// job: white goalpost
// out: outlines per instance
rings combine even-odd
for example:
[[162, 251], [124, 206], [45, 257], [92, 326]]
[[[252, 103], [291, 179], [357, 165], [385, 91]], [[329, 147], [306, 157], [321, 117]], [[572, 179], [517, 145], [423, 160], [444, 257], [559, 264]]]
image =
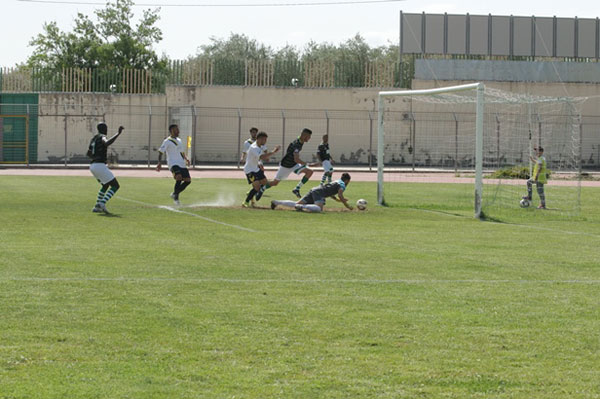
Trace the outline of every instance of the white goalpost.
[[[394, 195], [394, 177], [401, 171], [433, 170], [474, 176], [474, 194], [473, 209], [475, 217], [482, 217], [484, 208], [518, 208], [520, 196], [527, 194], [526, 177], [520, 176], [511, 180], [503, 175], [495, 176], [497, 172], [507, 170], [531, 176], [531, 158], [534, 148], [546, 147], [544, 154], [553, 176], [563, 175], [576, 180], [580, 176], [581, 156], [580, 117], [576, 105], [585, 99], [565, 97], [550, 97], [508, 92], [485, 87], [483, 83], [467, 84], [433, 89], [390, 91], [379, 92], [378, 105], [378, 133], [377, 156], [378, 180], [378, 204], [383, 205], [393, 203], [399, 196]], [[579, 207], [580, 183], [572, 182], [569, 189], [551, 186], [551, 202], [558, 210], [570, 212]], [[484, 180], [487, 193], [484, 198]]]

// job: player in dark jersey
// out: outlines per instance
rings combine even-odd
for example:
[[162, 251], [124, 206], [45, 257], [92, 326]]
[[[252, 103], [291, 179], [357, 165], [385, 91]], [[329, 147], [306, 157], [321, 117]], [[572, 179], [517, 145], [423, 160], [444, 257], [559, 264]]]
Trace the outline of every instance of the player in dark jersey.
[[326, 202], [326, 198], [330, 197], [338, 202], [342, 202], [347, 209], [351, 210], [354, 208], [348, 204], [348, 201], [343, 194], [352, 177], [347, 173], [343, 173], [340, 180], [313, 188], [301, 199], [297, 202], [286, 200], [273, 200], [271, 203], [271, 209], [274, 209], [278, 206], [294, 207], [297, 211], [322, 212]]
[[324, 173], [321, 179], [322, 186], [326, 181], [330, 184], [332, 180], [333, 168], [332, 166], [333, 162], [331, 158], [328, 140], [328, 134], [323, 135], [322, 143], [318, 147], [317, 155], [320, 162], [324, 169]]
[[296, 174], [304, 174], [304, 176], [292, 192], [299, 198], [301, 198], [300, 192], [300, 188], [309, 180], [313, 173], [308, 164], [300, 159], [299, 154], [304, 144], [310, 140], [312, 132], [309, 128], [304, 128], [298, 138], [289, 144], [287, 150], [280, 163], [280, 166], [274, 179], [266, 185], [261, 187], [260, 191], [256, 194], [256, 199], [259, 200], [266, 189], [278, 185], [280, 181], [288, 177], [292, 172]]
[[97, 125], [98, 133], [94, 136], [90, 142], [87, 154], [91, 159], [90, 170], [94, 177], [99, 181], [102, 186], [97, 196], [97, 200], [96, 204], [92, 210], [95, 213], [103, 212], [108, 213], [105, 205], [120, 187], [118, 182], [106, 164], [107, 160], [107, 148], [114, 142], [124, 129], [124, 127], [120, 126], [117, 133], [109, 139], [106, 138], [108, 127], [104, 122]]

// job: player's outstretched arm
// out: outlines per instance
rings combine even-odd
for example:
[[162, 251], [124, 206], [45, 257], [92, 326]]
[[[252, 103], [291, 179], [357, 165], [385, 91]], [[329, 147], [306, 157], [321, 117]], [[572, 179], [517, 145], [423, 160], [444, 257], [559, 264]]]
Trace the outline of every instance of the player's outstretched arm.
[[117, 133], [112, 137], [106, 141], [106, 146], [108, 146], [112, 144], [121, 134], [123, 132], [124, 128], [123, 126], [120, 126]]
[[262, 154], [259, 158], [261, 159], [259, 160], [265, 161], [269, 160], [270, 157], [279, 151], [280, 147], [279, 145], [275, 147], [273, 151]]
[[347, 209], [352, 210], [353, 210], [353, 207], [348, 204], [348, 200], [343, 196], [343, 190], [341, 189], [339, 189], [338, 194], [339, 199], [344, 205]]

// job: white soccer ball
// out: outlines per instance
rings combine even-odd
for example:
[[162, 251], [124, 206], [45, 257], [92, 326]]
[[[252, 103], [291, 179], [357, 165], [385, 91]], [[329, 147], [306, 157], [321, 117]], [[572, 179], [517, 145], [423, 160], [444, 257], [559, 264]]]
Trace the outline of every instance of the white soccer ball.
[[529, 200], [525, 199], [521, 199], [519, 203], [521, 208], [527, 208], [531, 205], [530, 204]]
[[356, 203], [356, 207], [360, 210], [365, 210], [367, 207], [367, 201], [364, 199], [359, 199]]

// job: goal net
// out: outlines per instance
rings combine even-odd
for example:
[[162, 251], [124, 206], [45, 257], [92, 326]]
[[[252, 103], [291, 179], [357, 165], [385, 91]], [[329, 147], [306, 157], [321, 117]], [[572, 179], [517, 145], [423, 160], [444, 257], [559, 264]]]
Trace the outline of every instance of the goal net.
[[[520, 198], [527, 194], [527, 179], [532, 176], [536, 148], [543, 147], [548, 171], [548, 182], [544, 186], [547, 207], [560, 213], [578, 213], [580, 204], [581, 130], [579, 107], [583, 98], [537, 96], [503, 91], [485, 87], [481, 82], [464, 85], [424, 90], [391, 91], [379, 93], [377, 162], [378, 168], [378, 203], [392, 206], [405, 204], [401, 181], [406, 181], [407, 172], [428, 173], [428, 181], [468, 184], [472, 191], [456, 204], [444, 204], [443, 191], [426, 193], [428, 200], [422, 203], [431, 206], [466, 210], [473, 209], [476, 217], [493, 215], [520, 208]], [[533, 183], [533, 206], [539, 205], [538, 187]]]

